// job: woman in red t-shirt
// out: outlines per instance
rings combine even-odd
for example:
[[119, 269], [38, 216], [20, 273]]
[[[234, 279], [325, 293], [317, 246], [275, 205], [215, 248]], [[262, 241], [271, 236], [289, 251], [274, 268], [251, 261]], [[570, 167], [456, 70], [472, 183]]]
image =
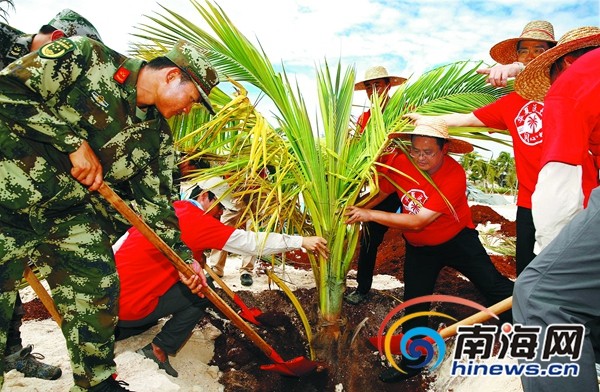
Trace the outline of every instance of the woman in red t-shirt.
[[[351, 207], [346, 211], [347, 223], [376, 222], [387, 226], [401, 229], [406, 242], [406, 254], [404, 266], [404, 301], [432, 294], [436, 280], [443, 267], [450, 266], [465, 275], [482, 293], [490, 303], [496, 303], [512, 295], [513, 283], [496, 270], [479, 239], [473, 224], [466, 196], [466, 175], [461, 166], [452, 158], [448, 156], [447, 152], [462, 153], [473, 151], [469, 143], [448, 137], [446, 122], [434, 118], [417, 122], [414, 132], [398, 135], [404, 139], [411, 139], [410, 158], [405, 155], [397, 156], [389, 165], [408, 176], [404, 176], [390, 170], [386, 173], [387, 179], [380, 181], [380, 193], [368, 204], [373, 204], [395, 191], [400, 195], [402, 203], [402, 213], [378, 211], [367, 208]], [[414, 368], [425, 359], [408, 360], [403, 356], [401, 366], [404, 372], [399, 372], [392, 367], [379, 375], [383, 382], [397, 382], [419, 374], [422, 368]], [[427, 326], [427, 317], [417, 317], [403, 323], [404, 332], [417, 327]], [[410, 313], [428, 310], [430, 306], [426, 303], [406, 308]], [[504, 312], [503, 317], [510, 322], [511, 312]]]

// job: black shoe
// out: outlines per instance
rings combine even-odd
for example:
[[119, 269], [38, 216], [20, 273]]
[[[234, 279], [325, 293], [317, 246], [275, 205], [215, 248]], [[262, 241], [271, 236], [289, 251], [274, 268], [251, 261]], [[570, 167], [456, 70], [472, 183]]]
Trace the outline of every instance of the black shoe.
[[171, 365], [168, 358], [167, 354], [164, 362], [161, 362], [155, 355], [152, 347], [152, 343], [149, 344], [142, 348], [136, 351], [137, 353], [142, 355], [149, 359], [153, 360], [157, 364], [159, 368], [164, 370], [169, 375], [173, 377], [178, 377], [178, 373]]
[[353, 305], [357, 305], [361, 303], [366, 301], [368, 298], [368, 293], [362, 294], [364, 293], [360, 293], [357, 289], [355, 291], [345, 296], [344, 295], [344, 300], [348, 303]]
[[134, 392], [124, 387], [130, 385], [123, 381], [117, 381], [111, 376], [102, 382], [88, 389], [91, 392]]
[[403, 381], [409, 379], [418, 375], [422, 372], [422, 368], [417, 369], [406, 367], [401, 366], [401, 369], [407, 373], [400, 372], [394, 368], [389, 368], [380, 373], [379, 378], [382, 382], [389, 383], [393, 383]]
[[240, 276], [240, 278], [241, 284], [244, 286], [251, 286], [253, 283], [253, 279], [251, 274], [249, 273], [245, 273]]
[[27, 345], [27, 346], [5, 357], [5, 372], [15, 369], [20, 372], [26, 377], [43, 379], [48, 380], [57, 380], [62, 374], [60, 367], [55, 366], [43, 363], [39, 360], [45, 359], [43, 355], [39, 353], [32, 353], [33, 345]]

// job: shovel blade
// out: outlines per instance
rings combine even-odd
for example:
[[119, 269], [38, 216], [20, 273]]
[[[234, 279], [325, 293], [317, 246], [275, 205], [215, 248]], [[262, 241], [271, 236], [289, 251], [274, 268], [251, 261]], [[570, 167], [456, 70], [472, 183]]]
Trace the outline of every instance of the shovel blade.
[[[396, 334], [398, 335], [393, 335], [391, 341], [390, 346], [390, 350], [393, 355], [397, 355], [401, 354], [400, 347], [400, 343], [403, 335], [401, 334]], [[377, 335], [372, 337], [368, 338], [368, 340], [375, 349], [378, 349], [378, 339]]]
[[319, 364], [304, 357], [299, 357], [283, 362], [279, 362], [271, 364], [262, 365], [259, 367], [263, 370], [275, 372], [284, 375], [292, 377], [301, 377], [312, 372], [317, 368]]

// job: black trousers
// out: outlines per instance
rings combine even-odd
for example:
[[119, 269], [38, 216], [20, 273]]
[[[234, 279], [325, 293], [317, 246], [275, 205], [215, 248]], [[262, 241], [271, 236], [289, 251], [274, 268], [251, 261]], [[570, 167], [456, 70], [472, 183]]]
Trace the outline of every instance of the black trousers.
[[530, 208], [518, 207], [516, 217], [516, 271], [518, 276], [535, 257], [534, 251], [535, 239], [535, 228], [532, 216], [532, 212]]
[[177, 282], [161, 297], [154, 311], [142, 319], [136, 320], [118, 320], [119, 333], [121, 337], [126, 336], [131, 336], [141, 332], [154, 324], [161, 318], [171, 315], [173, 316], [166, 322], [161, 330], [152, 341], [167, 353], [173, 355], [184, 345], [192, 331], [204, 314], [204, 310], [209, 302], [206, 298], [201, 298], [196, 295], [191, 293], [190, 289], [181, 282]]
[[[478, 237], [476, 229], [465, 228], [450, 240], [440, 245], [419, 247], [406, 243], [406, 255], [404, 267], [404, 281], [405, 285], [404, 298], [405, 302], [411, 299], [432, 294], [440, 271], [447, 266], [454, 268], [468, 278], [484, 296], [488, 302], [488, 306], [498, 302], [512, 295], [514, 283], [503, 275], [495, 268]], [[403, 329], [407, 331], [416, 327], [427, 326], [427, 317], [418, 317], [403, 323]], [[420, 311], [428, 311], [431, 306], [427, 303], [407, 307], [407, 314]], [[512, 322], [511, 311], [502, 313], [501, 321]]]
[[[365, 294], [369, 292], [372, 286], [373, 276], [378, 248], [382, 242], [384, 236], [389, 227], [373, 222], [368, 222], [363, 225], [363, 230], [361, 234], [359, 255], [358, 262], [357, 280], [358, 286], [357, 290], [361, 293]], [[397, 212], [401, 205], [399, 197], [396, 193], [392, 193], [384, 200], [372, 209], [390, 212]]]

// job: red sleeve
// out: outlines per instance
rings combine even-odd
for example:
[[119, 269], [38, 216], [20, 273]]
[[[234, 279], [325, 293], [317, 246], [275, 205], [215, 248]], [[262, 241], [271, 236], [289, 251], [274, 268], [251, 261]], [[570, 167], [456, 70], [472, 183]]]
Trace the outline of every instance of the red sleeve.
[[506, 111], [505, 108], [508, 105], [511, 98], [509, 94], [500, 98], [494, 102], [473, 111], [473, 114], [487, 127], [502, 130], [508, 129], [504, 115]]
[[200, 208], [186, 201], [179, 201], [175, 203], [175, 207], [182, 233], [182, 239], [187, 246], [195, 253], [210, 249], [221, 249], [227, 241], [236, 228], [225, 225], [213, 217], [204, 213]]
[[544, 118], [544, 141], [542, 147], [541, 169], [546, 163], [554, 161], [574, 165], [582, 165], [588, 154], [589, 145], [588, 141], [591, 129], [585, 123], [585, 118], [577, 110], [577, 101], [573, 98], [553, 95], [548, 97], [545, 101]]

